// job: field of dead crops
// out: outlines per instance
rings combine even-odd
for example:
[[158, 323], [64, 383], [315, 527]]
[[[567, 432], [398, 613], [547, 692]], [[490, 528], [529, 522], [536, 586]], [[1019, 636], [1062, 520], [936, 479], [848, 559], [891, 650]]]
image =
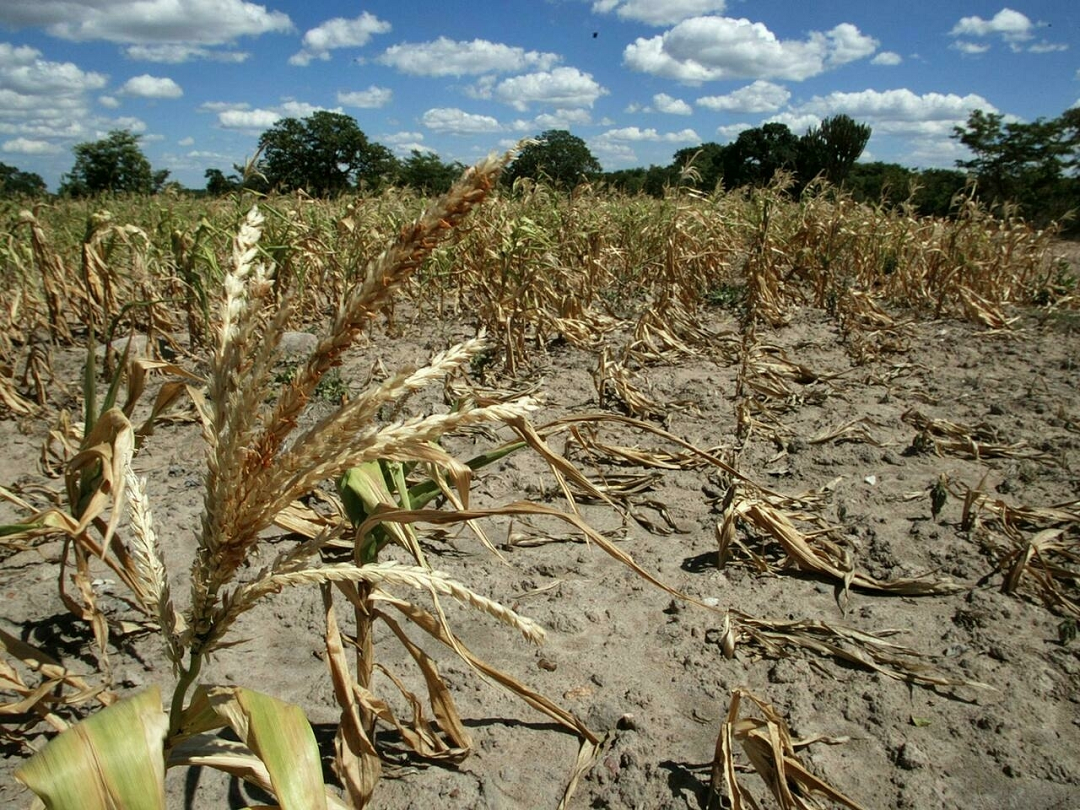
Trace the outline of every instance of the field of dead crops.
[[781, 179], [772, 187], [704, 196], [673, 189], [664, 201], [581, 188], [571, 195], [528, 184], [500, 190], [494, 160], [475, 169], [441, 202], [397, 192], [362, 198], [104, 199], [2, 209], [0, 345], [0, 714], [0, 805], [30, 807], [33, 789], [64, 806], [127, 806], [125, 796], [161, 796], [164, 807], [777, 808], [1074, 808], [1080, 788], [1080, 262], [1077, 247], [960, 199], [950, 221], [860, 205], [826, 187], [791, 202]]

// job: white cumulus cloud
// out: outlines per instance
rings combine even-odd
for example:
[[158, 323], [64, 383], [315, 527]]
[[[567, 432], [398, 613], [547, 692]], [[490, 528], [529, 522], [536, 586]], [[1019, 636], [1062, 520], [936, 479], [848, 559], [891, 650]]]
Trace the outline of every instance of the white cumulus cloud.
[[14, 27], [35, 26], [42, 27], [53, 36], [76, 41], [104, 40], [121, 43], [162, 43], [179, 42], [209, 44], [228, 43], [240, 37], [293, 31], [293, 25], [287, 14], [268, 10], [265, 6], [243, 0], [111, 0], [105, 2], [73, 2], [69, 0], [5, 0], [0, 5], [0, 23]]
[[634, 126], [609, 130], [603, 134], [602, 138], [614, 141], [628, 141], [665, 142], [678, 143], [683, 142], [700, 143], [701, 139], [693, 129], [684, 129], [678, 132], [660, 133], [654, 128], [643, 129]]
[[[1035, 36], [1035, 30], [1043, 25], [1034, 22], [1023, 13], [1006, 7], [1002, 9], [990, 19], [984, 19], [978, 16], [962, 17], [949, 33], [955, 38], [966, 37], [977, 39], [1000, 38], [1015, 52], [1026, 51], [1034, 53], [1047, 53], [1068, 50], [1068, 45], [1043, 41], [1031, 43]], [[988, 51], [990, 45], [983, 43], [975, 43], [958, 38], [952, 47], [970, 56]]]
[[822, 118], [817, 115], [810, 113], [784, 112], [768, 118], [764, 123], [780, 123], [785, 125], [793, 134], [800, 135], [811, 129], [820, 126]]
[[948, 135], [954, 126], [965, 122], [972, 111], [978, 108], [990, 113], [997, 112], [997, 108], [984, 98], [976, 94], [963, 95], [933, 92], [918, 94], [906, 88], [885, 91], [867, 90], [856, 92], [834, 92], [824, 96], [816, 96], [795, 110], [795, 114], [812, 115], [823, 118], [843, 113], [858, 121], [869, 123], [876, 132], [895, 134]]
[[719, 16], [705, 16], [684, 20], [663, 34], [650, 38], [639, 38], [624, 49], [624, 62], [632, 69], [691, 84], [707, 81], [747, 78], [802, 80], [875, 53], [878, 41], [864, 34], [855, 25], [843, 23], [826, 32], [811, 32], [805, 40], [781, 40], [762, 23]]
[[609, 92], [596, 82], [591, 75], [570, 67], [559, 67], [549, 71], [544, 71], [508, 78], [494, 87], [495, 98], [524, 112], [533, 104], [543, 104], [565, 108], [591, 107], [599, 97]]
[[73, 63], [46, 60], [40, 50], [27, 46], [16, 46], [0, 42], [0, 132], [20, 148], [27, 148], [27, 142], [53, 143], [53, 139], [69, 140], [94, 136], [101, 124], [108, 124], [92, 114], [90, 92], [102, 89], [108, 82], [108, 77], [100, 73], [83, 70]]
[[561, 60], [557, 54], [525, 50], [521, 48], [479, 39], [468, 41], [455, 41], [443, 36], [433, 41], [422, 43], [405, 43], [392, 46], [379, 56], [375, 61], [411, 75], [432, 76], [457, 76], [515, 72], [525, 70], [548, 70]]
[[671, 25], [691, 17], [722, 13], [726, 6], [725, 0], [597, 0], [591, 8], [597, 13], [609, 13], [614, 11], [618, 17], [657, 26]]
[[593, 124], [590, 112], [585, 109], [562, 109], [547, 113], [542, 113], [529, 120], [517, 119], [510, 126], [515, 131], [526, 133], [533, 133], [556, 129], [571, 129], [575, 127]]
[[690, 105], [682, 99], [678, 99], [664, 93], [653, 95], [653, 106], [660, 113], [680, 115], [692, 115], [692, 109]]
[[745, 122], [741, 122], [734, 124], [721, 126], [717, 128], [717, 134], [720, 135], [722, 140], [727, 141], [732, 141], [736, 139], [741, 132], [752, 128], [752, 124]]
[[284, 117], [281, 113], [265, 109], [244, 110], [240, 109], [228, 109], [218, 113], [219, 124], [225, 129], [267, 129]]
[[216, 49], [203, 46], [181, 43], [156, 43], [152, 44], [137, 44], [124, 47], [122, 52], [130, 60], [166, 64], [179, 64], [197, 60], [204, 60], [228, 63], [242, 63], [250, 57], [250, 53], [243, 51]]
[[55, 62], [44, 60], [40, 51], [27, 46], [16, 47], [6, 43], [0, 43], [0, 89], [6, 89], [30, 96], [72, 95], [102, 88], [107, 82], [107, 77], [100, 73], [84, 71], [71, 62]]
[[889, 51], [883, 51], [875, 55], [871, 60], [871, 64], [883, 66], [893, 66], [901, 64], [903, 60], [899, 54]]
[[369, 12], [364, 12], [354, 19], [333, 18], [306, 32], [302, 40], [303, 49], [290, 57], [289, 64], [297, 66], [306, 66], [314, 59], [325, 61], [330, 60], [330, 50], [361, 47], [367, 44], [374, 35], [390, 32], [391, 24], [381, 20]]
[[697, 105], [714, 111], [760, 113], [772, 113], [782, 108], [791, 97], [791, 93], [783, 86], [764, 80], [758, 80], [726, 95], [701, 97], [695, 101]]
[[389, 104], [393, 96], [393, 91], [388, 88], [383, 88], [372, 85], [367, 90], [346, 92], [339, 92], [336, 97], [339, 104], [351, 107], [366, 109], [380, 108]]
[[126, 95], [148, 98], [171, 99], [183, 97], [183, 90], [173, 79], [165, 77], [156, 77], [146, 74], [130, 78], [122, 87], [120, 92]]
[[1008, 8], [1004, 8], [988, 21], [978, 16], [970, 16], [962, 18], [949, 33], [954, 36], [986, 37], [993, 35], [999, 35], [1008, 40], [1026, 40], [1032, 37], [1033, 23], [1027, 16], [1020, 12]]
[[21, 137], [6, 141], [2, 145], [2, 151], [10, 153], [28, 155], [52, 155], [60, 153], [62, 151], [59, 146], [48, 141], [42, 140], [30, 139]]
[[456, 108], [433, 108], [425, 112], [421, 118], [422, 125], [435, 131], [459, 134], [478, 134], [500, 132], [503, 128], [496, 119], [490, 116], [471, 114]]
[[248, 103], [220, 102], [205, 102], [198, 107], [199, 111], [215, 113], [220, 127], [227, 129], [254, 130], [265, 130], [284, 118], [293, 118], [300, 119], [310, 117], [314, 112], [324, 111], [342, 113], [341, 107], [330, 109], [325, 107], [291, 99], [286, 99], [279, 105], [263, 108], [252, 108]]

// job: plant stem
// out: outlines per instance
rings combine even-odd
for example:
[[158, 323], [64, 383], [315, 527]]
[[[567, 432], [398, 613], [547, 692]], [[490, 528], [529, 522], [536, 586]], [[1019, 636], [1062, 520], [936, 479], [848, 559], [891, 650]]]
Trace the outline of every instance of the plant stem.
[[170, 708], [168, 737], [172, 738], [179, 733], [186, 695], [199, 676], [204, 657], [193, 649], [190, 654], [190, 665], [182, 671], [174, 691]]

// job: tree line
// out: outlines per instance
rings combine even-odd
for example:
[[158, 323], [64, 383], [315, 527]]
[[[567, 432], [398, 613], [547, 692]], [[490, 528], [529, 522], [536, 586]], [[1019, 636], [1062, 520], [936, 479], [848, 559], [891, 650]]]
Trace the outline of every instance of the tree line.
[[[970, 150], [973, 158], [956, 161], [957, 169], [913, 170], [894, 163], [859, 163], [872, 129], [844, 115], [831, 116], [799, 137], [781, 122], [744, 130], [729, 144], [708, 143], [677, 151], [669, 165], [604, 172], [584, 141], [564, 130], [550, 130], [526, 144], [503, 177], [508, 184], [523, 178], [539, 179], [569, 189], [583, 182], [601, 183], [626, 192], [660, 196], [673, 186], [688, 186], [706, 192], [767, 184], [784, 171], [791, 195], [796, 196], [818, 178], [845, 188], [859, 200], [890, 205], [910, 204], [922, 214], [948, 215], [957, 194], [966, 190], [1000, 213], [1014, 211], [1038, 223], [1061, 218], [1080, 204], [1080, 108], [1072, 108], [1058, 117], [1026, 123], [1006, 120], [1003, 115], [976, 110], [951, 136]], [[261, 192], [302, 190], [320, 198], [359, 189], [377, 190], [391, 185], [413, 187], [425, 193], [442, 193], [465, 168], [458, 162], [444, 162], [435, 153], [415, 151], [400, 160], [387, 147], [369, 139], [350, 115], [319, 110], [305, 119], [284, 118], [260, 135], [256, 159], [227, 175], [216, 167], [205, 171], [206, 192], [217, 196], [245, 188]], [[74, 146], [75, 165], [61, 180], [60, 195], [84, 196], [105, 192], [155, 193], [168, 186], [168, 170], [155, 171], [141, 151], [138, 135], [118, 129], [100, 140]], [[45, 194], [46, 187], [40, 176], [0, 163], [0, 196]]]

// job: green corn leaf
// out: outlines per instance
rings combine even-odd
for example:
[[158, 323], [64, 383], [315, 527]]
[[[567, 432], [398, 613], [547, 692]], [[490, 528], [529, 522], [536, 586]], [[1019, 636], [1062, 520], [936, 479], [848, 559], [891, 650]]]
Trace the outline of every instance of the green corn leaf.
[[[395, 500], [388, 489], [381, 461], [372, 461], [348, 470], [339, 478], [337, 486], [347, 515], [354, 526], [359, 526], [370, 516], [379, 505], [396, 505]], [[361, 563], [369, 563], [377, 561], [378, 551], [389, 539], [385, 531], [381, 526], [364, 539], [361, 551]]]
[[394, 503], [393, 499], [387, 487], [381, 461], [371, 461], [349, 469], [339, 478], [337, 486], [347, 515], [354, 526], [358, 526], [366, 520], [379, 504]]
[[[508, 443], [477, 456], [467, 461], [466, 466], [475, 471], [499, 460], [527, 446], [523, 440]], [[442, 491], [434, 480], [428, 479], [408, 489], [409, 499], [409, 508], [416, 509], [422, 508], [439, 495]]]
[[241, 739], [266, 767], [276, 797], [282, 810], [326, 810], [327, 804], [319, 753], [313, 731], [302, 710], [297, 706], [252, 690], [237, 688], [213, 688], [206, 693], [215, 712], [225, 719]]
[[167, 727], [167, 719], [162, 709], [160, 691], [156, 685], [100, 711], [62, 733], [15, 771], [15, 777], [37, 794], [48, 810], [165, 810], [163, 743]]

